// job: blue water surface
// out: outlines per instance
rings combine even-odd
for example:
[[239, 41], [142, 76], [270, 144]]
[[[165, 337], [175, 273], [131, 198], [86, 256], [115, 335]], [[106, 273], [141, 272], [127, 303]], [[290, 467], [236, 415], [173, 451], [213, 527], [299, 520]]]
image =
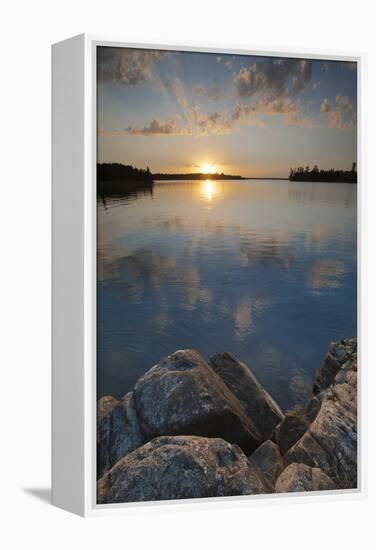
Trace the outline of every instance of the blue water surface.
[[255, 180], [239, 181], [207, 181], [157, 182], [150, 192], [98, 200], [97, 374], [98, 397], [108, 394], [120, 397], [130, 390], [139, 377], [162, 357], [179, 349], [194, 348], [206, 358], [227, 349], [248, 364], [259, 380], [285, 410], [303, 401], [311, 390], [313, 378], [330, 341], [356, 336], [356, 185], [346, 184]]

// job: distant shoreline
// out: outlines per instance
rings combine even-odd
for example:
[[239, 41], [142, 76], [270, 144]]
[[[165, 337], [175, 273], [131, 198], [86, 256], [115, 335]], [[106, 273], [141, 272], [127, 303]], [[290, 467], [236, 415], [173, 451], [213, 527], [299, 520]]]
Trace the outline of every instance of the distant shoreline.
[[123, 187], [127, 185], [133, 187], [141, 186], [152, 187], [155, 181], [205, 181], [210, 180], [219, 181], [256, 180], [279, 181], [297, 181], [314, 182], [337, 183], [357, 183], [356, 165], [354, 162], [350, 171], [339, 170], [319, 170], [316, 165], [311, 171], [308, 166], [304, 168], [291, 169], [289, 177], [277, 177], [243, 176], [236, 174], [214, 173], [204, 173], [200, 172], [188, 173], [152, 173], [148, 167], [145, 169], [136, 168], [131, 165], [123, 165], [119, 163], [105, 163], [101, 164], [97, 164], [97, 186], [98, 192], [107, 193], [116, 193], [121, 192]]
[[222, 180], [281, 180], [285, 181], [290, 178], [284, 177], [251, 177], [234, 175], [208, 174], [187, 174], [177, 175], [173, 175], [165, 174], [164, 177], [158, 177], [161, 175], [157, 174], [153, 176], [153, 181], [165, 181], [188, 180], [195, 180], [202, 181], [211, 180], [215, 181]]
[[156, 177], [152, 180], [155, 182], [160, 181], [187, 181], [191, 180], [198, 181], [205, 181], [209, 180], [216, 181], [238, 181], [259, 180], [267, 180], [288, 181], [289, 178], [271, 178], [257, 177], [253, 176], [248, 178], [247, 176], [230, 176], [222, 177], [214, 175], [213, 174], [209, 177], [195, 178], [189, 177], [189, 174], [186, 174], [184, 178], [180, 177], [181, 178], [160, 178]]
[[201, 173], [177, 173], [173, 174], [165, 173], [156, 173], [151, 175], [154, 181], [159, 181], [190, 180], [196, 180], [201, 181], [210, 180], [238, 180], [249, 179], [239, 175], [232, 175], [221, 173], [207, 173], [209, 174]]
[[188, 176], [184, 178], [156, 178], [152, 181], [156, 182], [169, 181], [178, 181], [193, 180], [202, 181], [211, 180], [215, 181], [222, 180], [227, 180], [232, 181], [241, 180], [245, 181], [252, 180], [281, 181], [287, 181], [303, 183], [336, 183], [357, 184], [357, 181], [348, 181], [340, 180], [336, 181], [318, 180], [308, 180], [303, 179], [299, 180], [291, 179], [287, 177], [265, 177], [261, 176], [257, 177], [249, 177], [243, 176], [239, 177], [233, 176], [235, 177], [228, 176], [225, 178], [217, 177], [213, 177], [193, 178]]

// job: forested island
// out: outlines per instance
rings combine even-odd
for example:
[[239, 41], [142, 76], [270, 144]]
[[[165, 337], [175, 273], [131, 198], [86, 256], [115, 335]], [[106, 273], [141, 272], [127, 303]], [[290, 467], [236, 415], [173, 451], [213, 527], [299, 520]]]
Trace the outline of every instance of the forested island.
[[97, 181], [132, 181], [153, 182], [153, 177], [148, 166], [146, 169], [136, 168], [131, 165], [125, 165], [118, 163], [105, 163], [101, 164], [97, 164]]
[[357, 183], [357, 176], [356, 163], [354, 162], [351, 169], [347, 171], [343, 170], [336, 170], [332, 169], [328, 170], [320, 170], [316, 164], [311, 170], [308, 165], [306, 168], [300, 167], [293, 169], [291, 167], [289, 179], [291, 181], [329, 182], [348, 183]]
[[131, 165], [125, 165], [118, 163], [104, 163], [102, 164], [97, 164], [97, 192], [101, 195], [127, 195], [142, 191], [146, 193], [151, 193], [153, 185], [153, 176], [150, 171], [149, 166], [145, 169], [136, 168]]

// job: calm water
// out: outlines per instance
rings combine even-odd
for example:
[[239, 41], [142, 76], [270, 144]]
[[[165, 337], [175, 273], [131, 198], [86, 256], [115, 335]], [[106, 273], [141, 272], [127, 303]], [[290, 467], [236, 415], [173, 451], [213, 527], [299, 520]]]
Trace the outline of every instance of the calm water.
[[183, 348], [195, 348], [207, 358], [224, 349], [232, 352], [247, 363], [260, 381], [284, 409], [302, 401], [311, 390], [313, 376], [330, 341], [356, 335], [356, 185], [255, 180], [251, 181], [185, 181], [156, 183], [153, 192], [98, 202], [98, 397], [108, 393], [120, 397], [132, 388], [138, 377], [165, 355]]

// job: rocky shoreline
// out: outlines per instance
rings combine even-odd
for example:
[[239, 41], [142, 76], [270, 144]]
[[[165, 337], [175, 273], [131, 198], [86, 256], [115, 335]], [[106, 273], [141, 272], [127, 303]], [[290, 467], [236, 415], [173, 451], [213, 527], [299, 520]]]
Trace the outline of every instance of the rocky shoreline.
[[259, 383], [248, 366], [228, 352], [216, 354], [207, 362], [195, 350], [180, 350], [164, 358], [138, 380], [133, 390], [119, 400], [111, 396], [101, 397], [97, 407], [97, 502], [101, 504], [141, 501], [343, 489], [357, 488], [357, 340], [351, 339], [332, 343], [316, 375], [312, 393], [306, 405], [284, 413], [273, 399]]

